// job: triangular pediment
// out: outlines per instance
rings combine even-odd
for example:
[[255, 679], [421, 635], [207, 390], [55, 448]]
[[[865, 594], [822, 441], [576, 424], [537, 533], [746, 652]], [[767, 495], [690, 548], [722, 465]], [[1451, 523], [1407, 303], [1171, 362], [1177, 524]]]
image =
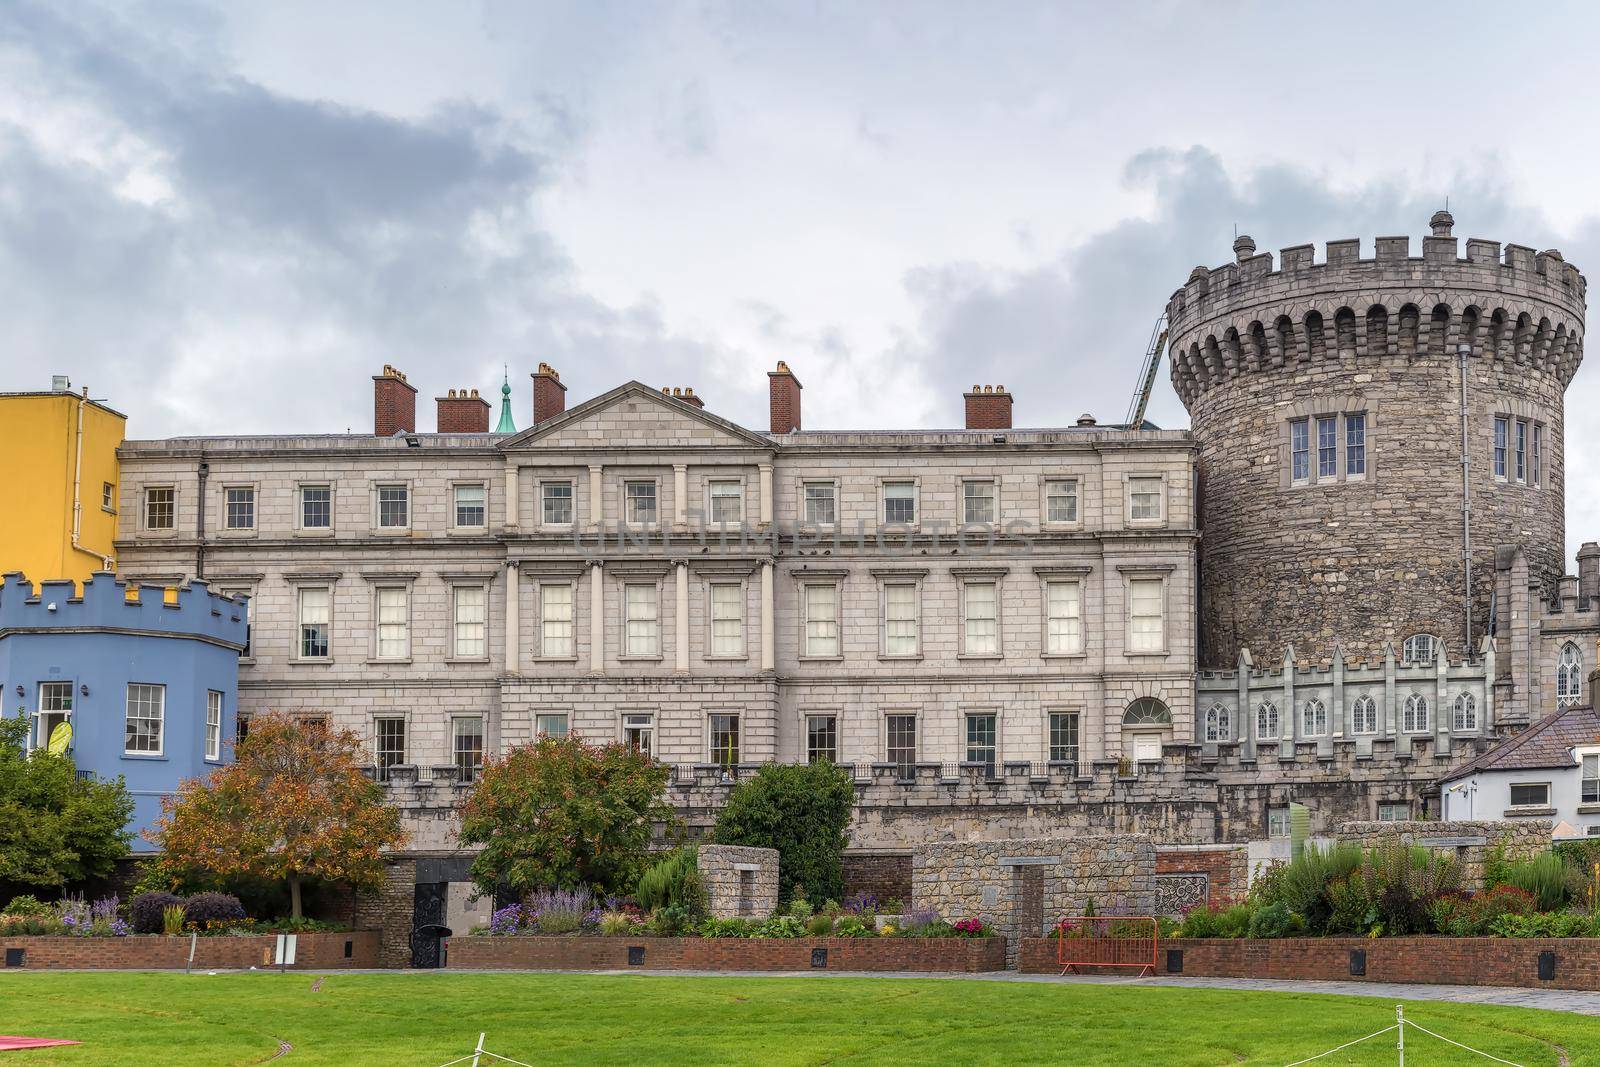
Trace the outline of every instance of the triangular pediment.
[[508, 451], [560, 448], [581, 449], [631, 447], [644, 449], [773, 448], [771, 440], [635, 380], [629, 382], [501, 442], [500, 447]]

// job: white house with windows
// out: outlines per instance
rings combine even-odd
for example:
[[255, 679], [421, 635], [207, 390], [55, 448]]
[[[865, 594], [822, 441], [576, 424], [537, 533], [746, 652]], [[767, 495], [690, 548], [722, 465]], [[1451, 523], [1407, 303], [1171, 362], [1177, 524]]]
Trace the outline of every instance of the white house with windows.
[[1587, 835], [1600, 835], [1600, 716], [1590, 705], [1572, 705], [1560, 709], [1448, 774], [1441, 782], [1442, 818], [1448, 820], [1537, 819], [1566, 824]]

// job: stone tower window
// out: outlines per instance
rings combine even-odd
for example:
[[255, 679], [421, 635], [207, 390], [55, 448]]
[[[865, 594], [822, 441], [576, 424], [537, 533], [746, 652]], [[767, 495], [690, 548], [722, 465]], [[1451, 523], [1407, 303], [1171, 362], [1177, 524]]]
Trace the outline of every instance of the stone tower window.
[[1405, 733], [1419, 733], [1428, 731], [1428, 707], [1426, 699], [1419, 694], [1411, 694], [1405, 701], [1403, 711], [1402, 728]]
[[1205, 718], [1205, 741], [1210, 742], [1221, 742], [1230, 740], [1231, 734], [1230, 710], [1220, 702], [1212, 706], [1207, 710]]
[[1335, 483], [1345, 479], [1358, 480], [1364, 478], [1368, 471], [1369, 422], [1366, 411], [1340, 412], [1334, 411], [1288, 419], [1289, 484], [1298, 486]]
[[1558, 655], [1557, 672], [1557, 706], [1563, 708], [1579, 704], [1581, 696], [1582, 656], [1576, 643], [1569, 641], [1563, 645]]
[[1406, 664], [1417, 665], [1431, 664], [1436, 660], [1438, 644], [1436, 637], [1429, 634], [1416, 634], [1405, 639], [1402, 648], [1402, 659]]
[[1328, 718], [1325, 704], [1321, 700], [1313, 699], [1308, 701], [1303, 705], [1302, 732], [1304, 736], [1311, 737], [1324, 736], [1328, 731]]
[[1462, 693], [1455, 699], [1453, 722], [1453, 730], [1457, 732], [1475, 732], [1478, 728], [1477, 711], [1475, 697], [1469, 693]]
[[1257, 710], [1257, 736], [1262, 739], [1276, 739], [1279, 735], [1279, 712], [1276, 706], [1271, 701], [1261, 703]]
[[1375, 734], [1377, 730], [1377, 715], [1375, 701], [1370, 697], [1361, 697], [1356, 700], [1352, 708], [1352, 732], [1358, 734]]

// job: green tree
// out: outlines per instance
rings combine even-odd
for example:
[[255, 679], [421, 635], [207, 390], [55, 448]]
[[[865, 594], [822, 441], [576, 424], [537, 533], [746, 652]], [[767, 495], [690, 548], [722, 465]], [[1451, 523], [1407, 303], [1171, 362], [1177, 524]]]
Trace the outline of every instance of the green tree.
[[844, 770], [828, 762], [803, 765], [770, 764], [761, 768], [755, 776], [735, 786], [717, 819], [714, 835], [717, 843], [772, 848], [779, 852], [779, 902], [788, 903], [798, 886], [814, 902], [839, 899], [843, 889], [841, 860], [854, 803], [854, 788]]
[[537, 888], [589, 888], [602, 892], [630, 890], [644, 865], [654, 823], [676, 828], [678, 819], [662, 796], [669, 777], [669, 768], [634, 748], [616, 742], [598, 747], [569, 736], [540, 738], [536, 743], [512, 749], [503, 759], [489, 761], [461, 808], [461, 843], [483, 846], [471, 869], [474, 882], [487, 893], [502, 884], [524, 892]]
[[135, 807], [121, 777], [111, 781], [78, 780], [73, 760], [43, 751], [26, 754], [24, 745], [30, 722], [25, 718], [0, 718], [0, 883], [18, 883], [32, 886], [57, 887], [112, 875], [116, 861], [127, 855], [132, 835], [126, 827]]

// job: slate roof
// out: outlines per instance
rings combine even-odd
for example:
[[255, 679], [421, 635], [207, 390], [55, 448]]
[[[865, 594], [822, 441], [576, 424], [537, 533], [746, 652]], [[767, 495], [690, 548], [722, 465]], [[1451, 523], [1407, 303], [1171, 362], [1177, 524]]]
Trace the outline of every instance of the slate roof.
[[1572, 706], [1548, 715], [1515, 736], [1497, 745], [1470, 761], [1452, 770], [1442, 781], [1449, 782], [1478, 772], [1542, 768], [1569, 768], [1577, 765], [1570, 751], [1575, 746], [1600, 744], [1600, 713], [1590, 706]]

